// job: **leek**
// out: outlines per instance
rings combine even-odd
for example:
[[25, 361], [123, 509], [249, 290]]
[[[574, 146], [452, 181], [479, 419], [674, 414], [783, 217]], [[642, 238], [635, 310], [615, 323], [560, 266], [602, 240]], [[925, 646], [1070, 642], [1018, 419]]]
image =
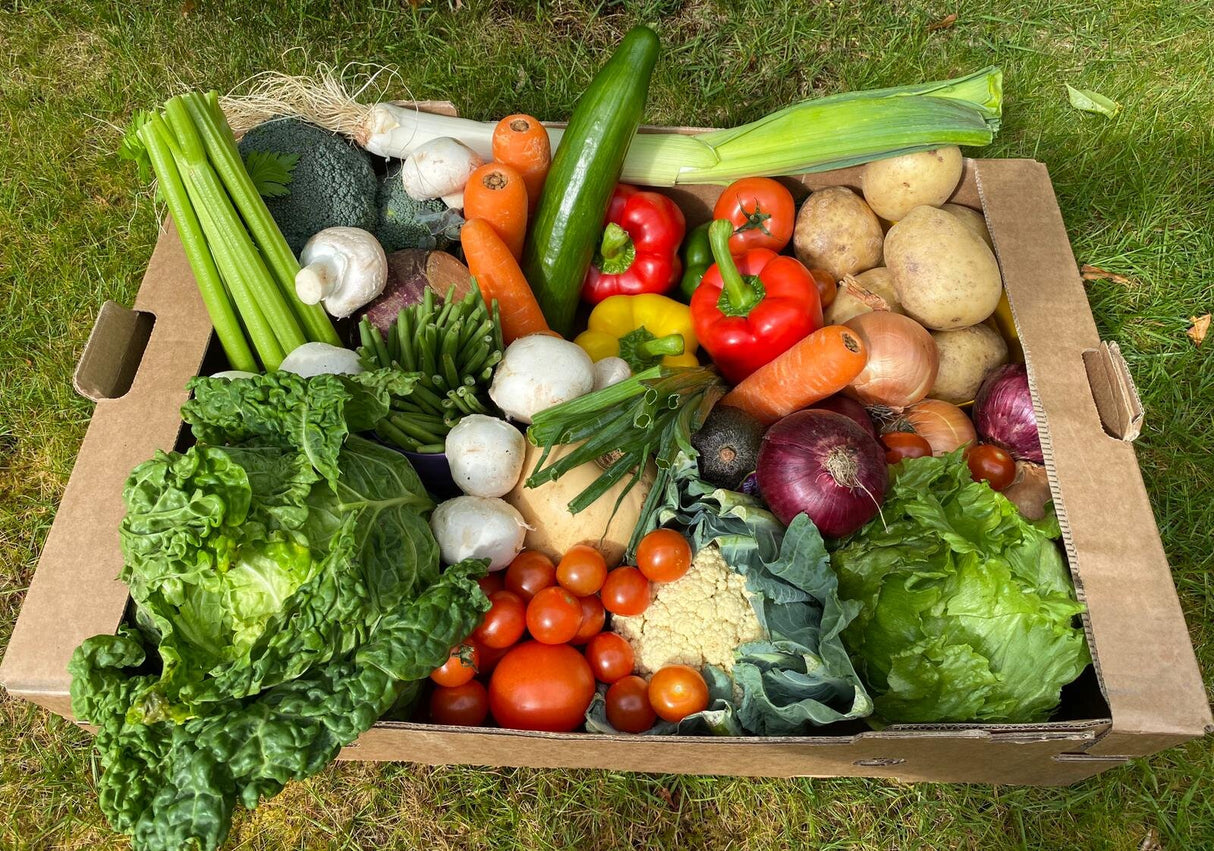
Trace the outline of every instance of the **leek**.
[[[883, 158], [950, 145], [977, 146], [989, 144], [999, 127], [1002, 107], [1002, 77], [1000, 69], [992, 66], [957, 79], [827, 96], [806, 100], [740, 127], [694, 133], [641, 131], [634, 137], [623, 166], [621, 182], [661, 187], [692, 183], [726, 183], [747, 175], [789, 175], [848, 167]], [[358, 144], [381, 156], [404, 158], [420, 145], [437, 137], [454, 137], [489, 159], [494, 124], [419, 111], [413, 107], [387, 103], [315, 109], [322, 97], [285, 97], [301, 87], [296, 78], [288, 78], [279, 86], [284, 96], [268, 113], [293, 113], [297, 108], [315, 123], [352, 136]], [[246, 119], [250, 118], [240, 98], [227, 99], [227, 108]], [[274, 100], [272, 83], [252, 102], [263, 108]], [[548, 132], [553, 150], [558, 146], [564, 130], [550, 126]]]

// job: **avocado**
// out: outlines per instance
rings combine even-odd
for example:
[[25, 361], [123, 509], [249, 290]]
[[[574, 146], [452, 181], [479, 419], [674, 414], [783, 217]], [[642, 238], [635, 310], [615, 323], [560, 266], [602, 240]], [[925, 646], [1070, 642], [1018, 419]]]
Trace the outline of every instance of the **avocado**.
[[690, 439], [699, 456], [698, 462], [701, 477], [709, 483], [726, 489], [737, 490], [747, 475], [755, 470], [761, 440], [764, 428], [758, 420], [738, 408], [718, 405], [712, 411], [699, 431]]

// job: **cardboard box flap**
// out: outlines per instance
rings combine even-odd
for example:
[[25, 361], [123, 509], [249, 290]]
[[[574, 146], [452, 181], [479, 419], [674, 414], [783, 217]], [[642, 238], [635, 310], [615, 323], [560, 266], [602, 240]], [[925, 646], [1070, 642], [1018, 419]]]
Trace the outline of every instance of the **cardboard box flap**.
[[1083, 355], [1093, 396], [1104, 429], [1110, 436], [1127, 441], [1134, 441], [1140, 435], [1145, 411], [1117, 342], [1101, 342], [1096, 349], [1085, 351]]
[[[1145, 754], [1203, 734], [1212, 724], [1209, 704], [1133, 447], [1125, 438], [1142, 418], [1133, 411], [1136, 394], [1115, 348], [1101, 345], [1045, 166], [1031, 160], [977, 160], [978, 186], [1022, 343], [1052, 491], [1072, 572], [1077, 576], [1077, 590], [1088, 609], [1085, 620], [1090, 646], [1097, 648], [1095, 667], [1113, 716], [1112, 730], [1086, 750], [1095, 754], [1129, 756]], [[1102, 404], [1114, 425], [1107, 432], [1098, 404]], [[1098, 380], [1088, 378], [1091, 363]]]
[[[76, 645], [91, 635], [114, 632], [126, 610], [128, 588], [117, 579], [122, 566], [117, 530], [124, 514], [123, 485], [131, 470], [159, 449], [172, 450], [182, 426], [178, 410], [187, 398], [186, 382], [198, 372], [211, 337], [210, 328], [193, 276], [172, 223], [168, 221], [155, 248], [132, 311], [113, 305], [102, 310], [76, 373], [81, 392], [98, 402], [1, 664], [0, 679], [8, 691], [70, 717], [67, 664]], [[117, 359], [108, 369], [100, 361], [103, 352]]]

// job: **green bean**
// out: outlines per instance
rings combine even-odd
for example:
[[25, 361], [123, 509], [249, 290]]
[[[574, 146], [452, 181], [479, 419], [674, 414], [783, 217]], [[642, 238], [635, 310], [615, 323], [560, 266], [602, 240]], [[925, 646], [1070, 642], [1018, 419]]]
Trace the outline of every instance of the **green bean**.
[[433, 326], [438, 329], [442, 329], [447, 321], [453, 310], [454, 306], [453, 302], [449, 299], [445, 299], [443, 305], [436, 318], [433, 322]]
[[461, 384], [459, 373], [456, 368], [454, 360], [451, 354], [444, 352], [442, 355], [442, 368], [449, 387], [453, 389], [462, 385]]
[[457, 399], [462, 399], [469, 408], [471, 413], [478, 413], [483, 414], [487, 413], [487, 409], [478, 397], [467, 387], [461, 386], [456, 392]]
[[413, 311], [401, 310], [395, 325], [395, 330], [400, 352], [400, 362], [407, 371], [415, 371], [417, 362], [415, 353], [411, 319]]
[[427, 375], [434, 375], [437, 367], [436, 359], [437, 333], [434, 325], [426, 325], [419, 335], [420, 356], [417, 369]]
[[373, 344], [377, 357], [382, 366], [386, 367], [391, 366], [394, 361], [390, 358], [382, 336], [378, 328], [372, 325], [370, 330]]
[[[376, 353], [370, 331], [370, 323], [365, 319], [359, 323], [358, 328], [361, 346], [365, 349], [370, 357], [378, 361], [378, 357]], [[379, 367], [388, 365], [380, 363]]]
[[431, 430], [417, 423], [407, 416], [395, 414], [387, 418], [391, 425], [415, 440], [420, 444], [425, 443], [441, 442], [442, 435], [436, 434]]
[[415, 451], [420, 444], [390, 423], [388, 419], [384, 419], [377, 424], [375, 430], [378, 436], [387, 441], [403, 449]]
[[420, 445], [415, 451], [421, 454], [433, 454], [442, 453], [445, 449], [445, 445], [442, 443]]

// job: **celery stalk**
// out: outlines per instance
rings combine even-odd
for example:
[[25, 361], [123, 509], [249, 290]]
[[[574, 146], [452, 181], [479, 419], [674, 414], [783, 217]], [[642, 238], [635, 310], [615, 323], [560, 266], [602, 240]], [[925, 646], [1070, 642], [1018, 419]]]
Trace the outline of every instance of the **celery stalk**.
[[305, 305], [297, 296], [294, 283], [300, 264], [290, 249], [248, 174], [240, 155], [231, 131], [218, 106], [218, 96], [214, 91], [206, 95], [191, 93], [182, 97], [202, 137], [208, 157], [261, 252], [267, 266], [285, 300], [309, 340], [343, 345], [322, 305]]
[[176, 167], [170, 143], [158, 133], [155, 125], [159, 115], [138, 132], [147, 152], [195, 279], [219, 341], [232, 368], [240, 370], [257, 371], [258, 367], [219, 273], [200, 222], [191, 204], [181, 176]]
[[[177, 137], [182, 153], [178, 166], [185, 177], [195, 208], [206, 207], [215, 227], [224, 237], [226, 251], [240, 270], [251, 292], [282, 350], [287, 353], [307, 342], [295, 316], [287, 304], [280, 289], [268, 270], [208, 158], [200, 135], [183, 100], [178, 97], [169, 100], [165, 106], [166, 120]], [[276, 368], [266, 363], [268, 369]]]

